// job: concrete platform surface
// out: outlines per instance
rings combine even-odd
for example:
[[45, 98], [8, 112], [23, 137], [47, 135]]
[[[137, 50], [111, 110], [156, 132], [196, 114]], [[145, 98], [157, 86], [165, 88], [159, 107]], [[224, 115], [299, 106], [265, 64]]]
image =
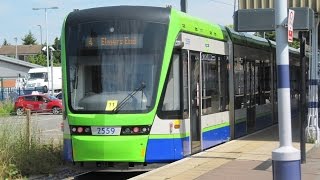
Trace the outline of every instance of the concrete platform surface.
[[[212, 148], [205, 151], [175, 162], [154, 170], [135, 177], [130, 179], [135, 180], [137, 179], [142, 180], [187, 180], [191, 179], [202, 180], [212, 179], [223, 180], [272, 180], [272, 162], [271, 157], [272, 151], [279, 146], [278, 125], [273, 126], [236, 140], [231, 141]], [[306, 144], [307, 156], [307, 163], [301, 165], [302, 175], [302, 180], [320, 180], [320, 147], [308, 143]], [[298, 149], [300, 148], [299, 137], [297, 127], [293, 129], [293, 146]]]

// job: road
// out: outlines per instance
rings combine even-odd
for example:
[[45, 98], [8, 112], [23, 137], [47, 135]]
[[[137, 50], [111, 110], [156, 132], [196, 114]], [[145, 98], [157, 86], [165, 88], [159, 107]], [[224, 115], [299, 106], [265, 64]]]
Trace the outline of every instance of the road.
[[[54, 115], [47, 113], [37, 113], [31, 115], [31, 122], [32, 126], [31, 133], [36, 133], [42, 135], [40, 136], [43, 141], [50, 141], [52, 140], [56, 142], [62, 141], [62, 134], [63, 134], [60, 127], [62, 120], [62, 115]], [[27, 121], [27, 120], [26, 116], [10, 116], [8, 117], [0, 117], [0, 125], [4, 125], [19, 126], [24, 127]]]

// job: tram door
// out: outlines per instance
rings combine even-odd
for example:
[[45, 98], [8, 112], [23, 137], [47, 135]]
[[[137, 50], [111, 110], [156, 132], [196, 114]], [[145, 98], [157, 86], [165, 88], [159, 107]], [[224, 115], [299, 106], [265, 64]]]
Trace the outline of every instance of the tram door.
[[255, 128], [256, 110], [256, 93], [258, 92], [257, 87], [257, 71], [255, 63], [255, 61], [246, 60], [246, 93], [247, 115], [247, 133], [251, 133], [254, 132]]
[[200, 77], [200, 54], [195, 52], [190, 52], [190, 62], [189, 60], [190, 74], [190, 97], [190, 122], [191, 150], [191, 154], [197, 153], [197, 152], [201, 151], [201, 115], [200, 117], [201, 109], [201, 103]]

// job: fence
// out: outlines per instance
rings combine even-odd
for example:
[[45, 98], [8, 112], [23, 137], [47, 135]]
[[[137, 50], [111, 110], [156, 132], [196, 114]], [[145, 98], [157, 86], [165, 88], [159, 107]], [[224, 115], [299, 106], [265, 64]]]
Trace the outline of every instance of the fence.
[[22, 88], [16, 88], [18, 87], [22, 87], [23, 81], [24, 80], [20, 77], [19, 76], [15, 77], [0, 77], [0, 101], [7, 100], [13, 100], [17, 97], [23, 93]]
[[24, 90], [20, 88], [16, 89], [18, 88], [0, 88], [0, 101], [7, 100], [13, 100], [13, 101], [19, 96], [25, 94]]

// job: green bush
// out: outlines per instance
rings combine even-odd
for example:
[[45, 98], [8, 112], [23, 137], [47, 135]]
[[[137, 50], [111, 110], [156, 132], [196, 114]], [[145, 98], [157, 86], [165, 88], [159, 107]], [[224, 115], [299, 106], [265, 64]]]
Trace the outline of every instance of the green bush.
[[41, 134], [37, 133], [33, 133], [30, 138], [26, 137], [26, 129], [22, 124], [17, 125], [13, 124], [0, 125], [0, 179], [14, 179], [36, 174], [49, 174], [54, 173], [55, 169], [61, 165], [63, 161], [62, 158], [62, 143], [54, 143], [53, 141], [46, 143], [41, 142]]
[[3, 116], [7, 116], [11, 114], [14, 110], [14, 103], [10, 100], [6, 100], [4, 101], [0, 101], [0, 117]]

